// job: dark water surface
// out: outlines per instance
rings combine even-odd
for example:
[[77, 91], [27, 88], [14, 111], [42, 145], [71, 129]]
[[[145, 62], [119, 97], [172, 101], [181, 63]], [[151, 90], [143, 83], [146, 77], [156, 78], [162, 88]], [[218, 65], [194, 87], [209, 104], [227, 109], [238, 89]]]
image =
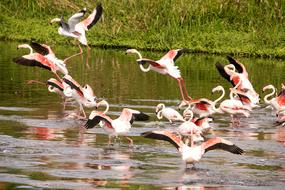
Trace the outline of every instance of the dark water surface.
[[[255, 109], [249, 118], [240, 118], [240, 126], [235, 126], [230, 123], [230, 117], [226, 115], [215, 115], [212, 125], [214, 129], [210, 136], [219, 136], [232, 141], [245, 150], [246, 154], [239, 156], [221, 151], [214, 151], [207, 153], [194, 169], [185, 169], [185, 165], [174, 147], [170, 143], [145, 139], [139, 136], [142, 132], [155, 129], [174, 128], [166, 120], [158, 121], [154, 114], [155, 107], [159, 102], [163, 102], [167, 105], [174, 106], [179, 102], [180, 96], [176, 81], [153, 72], [142, 73], [135, 62], [136, 57], [132, 55], [125, 55], [125, 50], [101, 50], [93, 49], [89, 60], [90, 70], [85, 65], [86, 55], [71, 60], [68, 67], [73, 78], [82, 84], [90, 83], [98, 97], [106, 98], [111, 105], [110, 111], [111, 117], [116, 117], [124, 106], [140, 110], [149, 114], [152, 118], [147, 122], [136, 122], [128, 135], [134, 139], [134, 148], [129, 148], [126, 141], [118, 141], [112, 146], [108, 147], [108, 137], [101, 128], [96, 128], [83, 132], [79, 129], [85, 122], [63, 118], [67, 113], [71, 113], [76, 108], [71, 105], [64, 111], [62, 107], [61, 100], [56, 94], [49, 93], [45, 86], [37, 85], [26, 85], [27, 81], [33, 79], [44, 81], [54, 76], [45, 70], [17, 65], [10, 60], [14, 57], [25, 54], [28, 50], [16, 50], [18, 43], [0, 42], [0, 177], [0, 189], [116, 189], [257, 189], [284, 189], [285, 179], [285, 127], [276, 126], [274, 112], [261, 103], [261, 108]], [[205, 97], [214, 100], [218, 95], [211, 95], [211, 89], [220, 84], [227, 89], [231, 86], [220, 77], [214, 66], [216, 62], [227, 63], [226, 57], [198, 55], [183, 55], [176, 61], [185, 79], [189, 94], [195, 98]], [[240, 58], [240, 61], [246, 65], [252, 82], [258, 93], [263, 97], [261, 90], [266, 84], [274, 84], [279, 90], [281, 82], [285, 82], [284, 77], [285, 65], [283, 61], [266, 59], [254, 59]], [[53, 47], [58, 57], [63, 58], [78, 51], [75, 47]], [[159, 58], [164, 54], [155, 52], [143, 52], [144, 57]], [[88, 114], [92, 110], [86, 109]]]

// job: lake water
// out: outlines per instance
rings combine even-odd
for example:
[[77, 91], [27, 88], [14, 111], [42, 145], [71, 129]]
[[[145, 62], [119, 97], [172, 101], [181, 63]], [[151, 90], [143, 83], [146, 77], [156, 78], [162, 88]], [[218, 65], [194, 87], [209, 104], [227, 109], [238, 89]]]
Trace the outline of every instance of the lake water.
[[[144, 122], [136, 122], [128, 135], [134, 140], [134, 147], [129, 147], [126, 141], [116, 141], [113, 146], [108, 146], [108, 137], [100, 127], [84, 131], [79, 129], [85, 122], [65, 118], [66, 114], [72, 113], [75, 107], [70, 105], [64, 111], [60, 99], [56, 94], [49, 93], [45, 86], [39, 85], [26, 85], [27, 81], [33, 79], [44, 81], [54, 76], [45, 70], [17, 65], [11, 59], [20, 55], [26, 54], [28, 50], [16, 49], [18, 43], [0, 42], [0, 166], [0, 189], [257, 189], [283, 189], [285, 182], [285, 127], [276, 126], [276, 118], [273, 111], [269, 109], [261, 102], [261, 107], [253, 111], [249, 118], [241, 118], [238, 126], [232, 124], [230, 116], [226, 115], [214, 115], [213, 133], [208, 136], [219, 136], [230, 140], [246, 151], [244, 155], [236, 155], [221, 151], [212, 151], [206, 154], [202, 160], [195, 165], [195, 169], [185, 169], [185, 164], [174, 147], [167, 142], [157, 141], [140, 137], [140, 133], [151, 130], [174, 128], [179, 124], [170, 125], [166, 120], [158, 121], [154, 113], [156, 105], [161, 102], [169, 106], [176, 106], [180, 100], [179, 90], [176, 81], [168, 77], [154, 72], [144, 73], [140, 71], [135, 61], [138, 58], [134, 55], [125, 55], [125, 50], [114, 50], [92, 49], [89, 61], [90, 68], [85, 67], [86, 54], [72, 59], [68, 65], [70, 75], [82, 85], [87, 84], [92, 86], [97, 97], [104, 98], [111, 104], [110, 113], [111, 117], [116, 118], [123, 107], [127, 107], [140, 110], [150, 115], [150, 121]], [[215, 66], [215, 62], [228, 63], [224, 56], [194, 55], [186, 54], [177, 59], [177, 63], [185, 80], [188, 92], [193, 98], [208, 98], [213, 100], [217, 98], [217, 94], [211, 94], [211, 89], [218, 85], [222, 85], [227, 90], [231, 85], [218, 74]], [[259, 94], [263, 98], [262, 87], [271, 83], [279, 89], [284, 79], [285, 63], [281, 60], [238, 58], [246, 66], [252, 83]], [[61, 46], [55, 47], [51, 45], [59, 58], [64, 58], [78, 51], [75, 47]], [[141, 52], [146, 57], [158, 59], [164, 54], [157, 52]], [[93, 110], [86, 109], [87, 115]]]

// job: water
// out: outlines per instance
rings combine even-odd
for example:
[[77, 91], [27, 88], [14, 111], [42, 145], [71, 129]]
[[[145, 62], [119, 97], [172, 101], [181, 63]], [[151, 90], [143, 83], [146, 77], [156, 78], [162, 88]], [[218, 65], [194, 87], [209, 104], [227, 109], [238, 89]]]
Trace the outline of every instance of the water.
[[[215, 115], [213, 124], [214, 130], [209, 136], [219, 136], [232, 141], [245, 150], [246, 154], [239, 156], [221, 151], [212, 151], [206, 154], [202, 160], [191, 169], [185, 169], [185, 165], [174, 147], [166, 142], [156, 141], [140, 137], [140, 133], [150, 130], [173, 128], [167, 121], [157, 121], [154, 112], [155, 107], [159, 102], [163, 102], [167, 105], [174, 106], [181, 100], [177, 83], [168, 77], [153, 72], [142, 73], [135, 62], [136, 57], [132, 55], [125, 55], [125, 50], [92, 50], [89, 61], [90, 69], [85, 66], [86, 55], [71, 60], [68, 67], [73, 78], [82, 84], [88, 83], [93, 87], [97, 96], [106, 98], [111, 105], [110, 112], [112, 118], [116, 117], [124, 106], [143, 111], [151, 116], [150, 121], [146, 122], [138, 122], [134, 124], [129, 135], [134, 139], [134, 147], [130, 148], [124, 140], [115, 142], [113, 146], [108, 147], [108, 138], [102, 129], [96, 128], [85, 131], [80, 130], [80, 126], [84, 125], [85, 121], [78, 121], [70, 119], [64, 119], [65, 115], [72, 112], [75, 108], [72, 104], [64, 111], [60, 99], [57, 95], [49, 93], [45, 87], [40, 85], [26, 85], [27, 81], [33, 79], [44, 81], [54, 76], [45, 70], [15, 65], [10, 59], [28, 52], [24, 50], [16, 50], [17, 43], [0, 42], [0, 142], [0, 189], [142, 189], [270, 189], [282, 189], [285, 181], [285, 127], [276, 126], [274, 112], [261, 104], [261, 108], [255, 109], [249, 118], [241, 118], [239, 126], [231, 125], [229, 116], [223, 115]], [[224, 57], [199, 55], [182, 55], [177, 62], [185, 79], [189, 94], [195, 98], [205, 97], [214, 100], [218, 95], [210, 93], [212, 88], [221, 84], [227, 89], [231, 86], [220, 77], [214, 66], [216, 62], [228, 63]], [[252, 82], [258, 93], [263, 97], [261, 90], [266, 84], [272, 84], [279, 88], [284, 79], [284, 71], [285, 67], [283, 61], [264, 59], [251, 59], [241, 58], [247, 68]], [[78, 51], [75, 47], [55, 47], [54, 50], [61, 59]], [[144, 57], [159, 58], [164, 53], [150, 52], [143, 52]], [[86, 109], [87, 114], [92, 110]]]

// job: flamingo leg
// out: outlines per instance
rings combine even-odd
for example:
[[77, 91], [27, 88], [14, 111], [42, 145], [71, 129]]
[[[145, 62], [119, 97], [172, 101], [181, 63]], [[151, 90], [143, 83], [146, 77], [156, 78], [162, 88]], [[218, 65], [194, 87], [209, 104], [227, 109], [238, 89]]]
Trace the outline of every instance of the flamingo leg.
[[54, 73], [59, 80], [61, 83], [62, 81], [62, 80], [59, 75], [55, 72]]
[[91, 48], [87, 45], [87, 51], [86, 64], [87, 68], [90, 68], [89, 62], [90, 52]]
[[68, 57], [64, 59], [64, 63], [66, 64], [66, 62], [70, 59], [74, 57], [82, 54], [83, 52], [82, 48], [81, 47], [79, 43], [78, 46], [80, 50], [80, 52], [70, 56], [71, 57]]
[[129, 142], [129, 146], [133, 146], [133, 140], [130, 138], [126, 136], [125, 137], [128, 141]]
[[192, 98], [189, 96], [186, 88], [184, 79], [182, 77], [177, 79], [181, 95], [183, 100], [188, 101], [190, 101]]

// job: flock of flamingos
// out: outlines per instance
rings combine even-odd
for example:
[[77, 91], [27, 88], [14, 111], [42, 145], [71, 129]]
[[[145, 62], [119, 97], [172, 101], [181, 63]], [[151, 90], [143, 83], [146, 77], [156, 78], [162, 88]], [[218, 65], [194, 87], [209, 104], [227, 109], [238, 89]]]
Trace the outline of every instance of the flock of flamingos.
[[[225, 89], [221, 86], [214, 87], [211, 92], [220, 92], [221, 96], [214, 101], [205, 98], [197, 99], [192, 99], [188, 94], [183, 77], [181, 76], [179, 68], [175, 65], [175, 61], [188, 49], [177, 49], [171, 50], [158, 60], [153, 60], [145, 58], [135, 49], [127, 49], [126, 54], [137, 54], [138, 58], [136, 61], [141, 71], [146, 72], [153, 71], [170, 77], [177, 80], [182, 100], [179, 106], [180, 110], [185, 108], [182, 115], [177, 111], [170, 107], [165, 107], [163, 103], [158, 104], [155, 111], [158, 119], [166, 118], [171, 123], [180, 121], [180, 125], [172, 130], [166, 130], [148, 131], [141, 134], [143, 137], [167, 141], [174, 145], [181, 154], [184, 161], [188, 164], [193, 164], [201, 159], [206, 152], [215, 149], [221, 149], [236, 154], [242, 154], [243, 150], [229, 141], [219, 137], [211, 138], [206, 138], [205, 136], [211, 127], [209, 123], [213, 114], [230, 114], [232, 118], [232, 122], [239, 122], [239, 114], [248, 117], [254, 108], [259, 108], [259, 97], [248, 78], [248, 74], [244, 65], [230, 56], [227, 56], [229, 63], [228, 65], [216, 64], [216, 68], [221, 75], [232, 84], [233, 88], [230, 88], [230, 95], [229, 99], [222, 100], [225, 95]], [[15, 63], [27, 66], [34, 66], [49, 70], [55, 74], [56, 78], [51, 78], [44, 82], [32, 80], [27, 83], [38, 83], [46, 85], [49, 91], [57, 94], [62, 97], [64, 102], [74, 100], [78, 103], [78, 108], [76, 112], [69, 115], [68, 117], [78, 119], [87, 119], [87, 123], [83, 126], [87, 129], [93, 128], [97, 125], [103, 128], [109, 136], [109, 144], [111, 141], [111, 137], [124, 136], [129, 142], [131, 146], [133, 143], [132, 139], [126, 135], [131, 130], [131, 126], [134, 121], [145, 121], [149, 119], [149, 116], [137, 110], [127, 108], [123, 108], [121, 114], [118, 118], [114, 119], [108, 116], [109, 105], [106, 100], [98, 99], [95, 95], [91, 87], [87, 84], [82, 86], [75, 80], [71, 77], [66, 66], [66, 62], [71, 58], [82, 53], [82, 49], [80, 43], [88, 47], [88, 51], [90, 51], [85, 34], [100, 18], [103, 12], [102, 4], [98, 4], [89, 16], [85, 19], [81, 21], [87, 11], [85, 8], [71, 16], [66, 23], [63, 17], [52, 19], [51, 23], [59, 23], [58, 33], [63, 36], [72, 37], [79, 41], [80, 52], [63, 60], [56, 57], [50, 46], [33, 41], [29, 44], [21, 44], [17, 48], [28, 48], [31, 53], [12, 59]], [[282, 91], [276, 96], [276, 88], [272, 85], [267, 85], [262, 90], [272, 90], [272, 92], [264, 97], [264, 102], [276, 111], [277, 121], [281, 123], [285, 122], [285, 87], [282, 83]], [[88, 119], [84, 111], [84, 107], [96, 109], [89, 115]], [[96, 110], [101, 106], [106, 107], [103, 112]]]

